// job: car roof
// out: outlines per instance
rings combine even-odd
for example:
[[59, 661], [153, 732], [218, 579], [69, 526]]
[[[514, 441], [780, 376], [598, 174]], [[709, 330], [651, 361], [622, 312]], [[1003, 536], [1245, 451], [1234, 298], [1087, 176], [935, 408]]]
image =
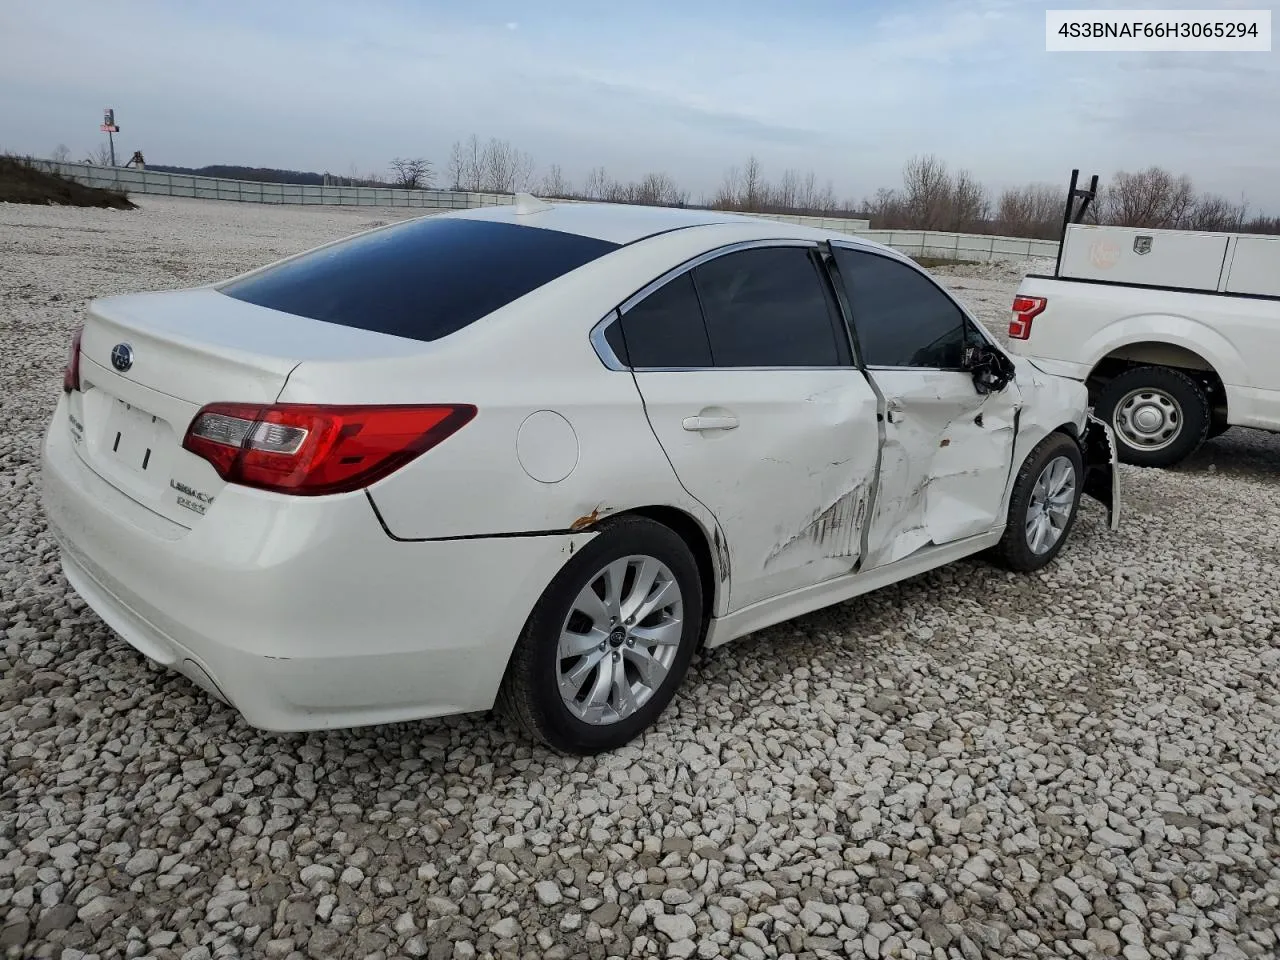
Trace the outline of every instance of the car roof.
[[780, 237], [816, 239], [830, 237], [832, 233], [794, 224], [720, 211], [594, 202], [549, 202], [516, 196], [518, 202], [451, 212], [440, 216], [508, 223], [580, 235], [623, 245], [675, 230], [701, 226], [718, 225], [768, 226]]

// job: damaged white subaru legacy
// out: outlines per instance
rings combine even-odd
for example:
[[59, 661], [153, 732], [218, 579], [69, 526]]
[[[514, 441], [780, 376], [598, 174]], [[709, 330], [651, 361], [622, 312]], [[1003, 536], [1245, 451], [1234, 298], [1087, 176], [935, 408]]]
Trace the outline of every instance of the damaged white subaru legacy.
[[513, 205], [430, 216], [378, 228], [207, 287], [95, 300], [71, 347], [62, 395], [43, 445], [43, 501], [68, 581], [116, 632], [145, 655], [182, 673], [261, 729], [298, 731], [410, 720], [499, 707], [535, 737], [564, 752], [593, 753], [623, 745], [655, 722], [677, 690], [694, 652], [984, 550], [1015, 571], [1042, 568], [1065, 546], [1084, 494], [1117, 511], [1113, 438], [1088, 412], [1085, 387], [1006, 354], [948, 293], [902, 254], [846, 235], [714, 212], [546, 202], [521, 195]]

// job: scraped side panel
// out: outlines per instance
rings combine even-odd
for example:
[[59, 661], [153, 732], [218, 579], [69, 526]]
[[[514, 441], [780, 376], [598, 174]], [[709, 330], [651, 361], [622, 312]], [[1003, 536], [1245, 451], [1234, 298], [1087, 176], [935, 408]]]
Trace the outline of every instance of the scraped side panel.
[[[752, 373], [729, 368], [693, 371], [637, 371], [634, 377], [644, 399], [646, 414], [683, 487], [714, 515], [725, 541], [715, 546], [728, 558], [720, 567], [730, 570], [730, 607], [731, 611], [852, 572], [861, 556], [862, 531], [877, 458], [876, 399], [862, 374], [854, 369], [794, 369]], [[700, 429], [695, 418], [714, 418], [732, 427]]]
[[1017, 417], [999, 393], [982, 397], [976, 413], [967, 410], [947, 425], [941, 438], [926, 491], [924, 507], [925, 526], [931, 542], [944, 543], [987, 532], [997, 520], [1004, 491], [1004, 480], [1010, 472]]
[[997, 523], [1011, 462], [1019, 394], [1014, 384], [999, 393], [979, 395], [968, 373], [936, 370], [895, 369], [870, 371], [885, 401], [885, 440], [878, 493], [871, 514], [864, 570], [895, 562], [930, 544], [944, 544], [984, 532]]

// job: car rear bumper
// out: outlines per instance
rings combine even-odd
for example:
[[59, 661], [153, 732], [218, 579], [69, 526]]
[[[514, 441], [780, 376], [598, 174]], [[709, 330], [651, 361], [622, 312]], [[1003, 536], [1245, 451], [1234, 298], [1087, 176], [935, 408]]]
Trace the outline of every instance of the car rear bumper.
[[514, 642], [538, 596], [585, 534], [421, 542], [395, 541], [385, 534], [364, 494], [324, 498], [290, 498], [237, 487], [226, 487], [196, 527], [188, 531], [132, 501], [89, 469], [75, 451], [66, 426], [63, 399], [44, 442], [42, 470], [44, 508], [70, 584], [116, 633], [145, 655], [180, 672], [239, 711], [254, 727], [281, 732], [358, 726], [483, 710], [491, 707]]

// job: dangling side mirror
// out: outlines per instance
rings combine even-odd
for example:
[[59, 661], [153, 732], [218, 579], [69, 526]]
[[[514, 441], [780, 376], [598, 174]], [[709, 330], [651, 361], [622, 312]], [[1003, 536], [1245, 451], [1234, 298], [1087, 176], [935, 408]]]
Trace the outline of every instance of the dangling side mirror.
[[980, 394], [997, 393], [1005, 389], [1012, 380], [1015, 372], [1012, 364], [1003, 354], [986, 344], [965, 346], [963, 360], [964, 368], [972, 374], [975, 387]]

